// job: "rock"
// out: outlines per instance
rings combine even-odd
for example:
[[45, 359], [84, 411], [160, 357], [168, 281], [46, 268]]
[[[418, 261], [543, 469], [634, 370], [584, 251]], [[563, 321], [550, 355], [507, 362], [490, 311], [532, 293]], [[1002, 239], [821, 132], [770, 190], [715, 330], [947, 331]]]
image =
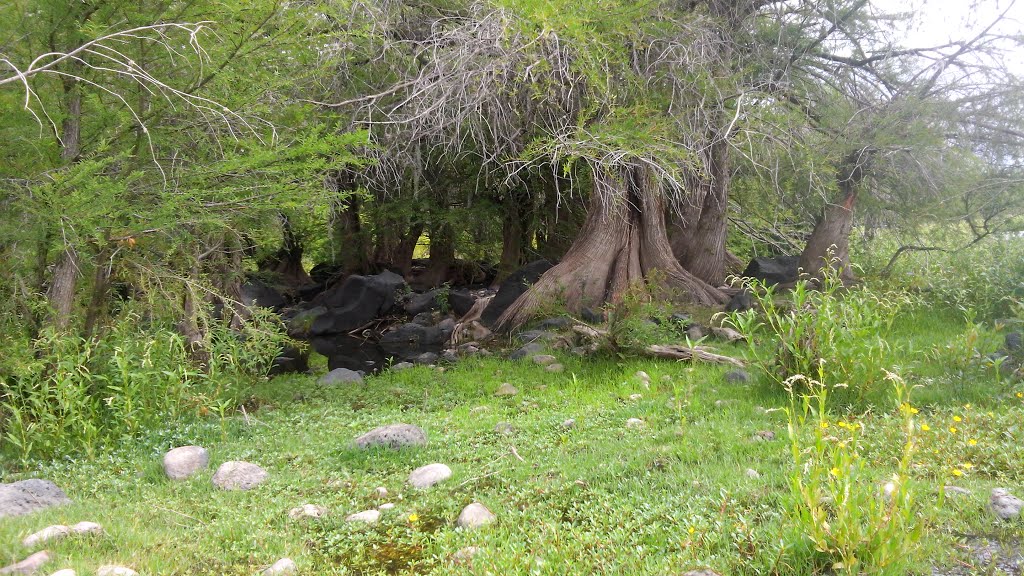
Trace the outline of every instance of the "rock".
[[435, 353], [431, 352], [426, 352], [417, 356], [414, 360], [414, 364], [426, 365], [433, 364], [438, 361], [439, 355]]
[[764, 430], [756, 432], [753, 436], [754, 441], [771, 441], [775, 440], [776, 436], [773, 431]]
[[642, 399], [643, 398], [642, 394], [638, 393], [634, 393], [629, 396], [629, 400], [632, 401], [638, 401]]
[[386, 487], [377, 487], [373, 493], [373, 497], [377, 499], [385, 499], [389, 493]]
[[382, 503], [384, 504], [380, 504], [377, 508], [378, 510], [383, 512], [384, 511], [390, 510], [395, 508], [395, 504], [393, 503]]
[[363, 384], [363, 379], [362, 375], [355, 371], [345, 368], [336, 368], [318, 378], [318, 384], [322, 386], [331, 386], [346, 383]]
[[478, 503], [472, 503], [465, 507], [457, 518], [456, 525], [462, 528], [473, 529], [487, 525], [496, 521], [496, 516], [482, 504]]
[[586, 322], [590, 324], [603, 324], [606, 320], [604, 312], [599, 310], [594, 310], [588, 307], [581, 308], [581, 318]]
[[762, 476], [756, 470], [749, 468], [745, 470], [745, 472], [746, 476], [752, 479], [758, 479]]
[[562, 422], [561, 427], [565, 429], [570, 429], [574, 428], [576, 424], [576, 420], [571, 418]]
[[442, 354], [441, 358], [444, 362], [449, 363], [454, 363], [458, 362], [459, 358], [457, 353], [453, 350], [445, 350]]
[[259, 279], [254, 277], [249, 277], [240, 287], [239, 302], [247, 306], [253, 306], [269, 308], [274, 310], [278, 310], [287, 304], [287, 300], [281, 292], [276, 288], [271, 286]]
[[775, 257], [756, 257], [751, 260], [743, 272], [742, 276], [764, 281], [768, 285], [782, 284], [797, 281], [799, 273], [799, 256], [777, 256]]
[[382, 513], [378, 510], [368, 510], [349, 515], [346, 519], [347, 522], [362, 522], [368, 524], [376, 524], [379, 520]]
[[77, 535], [100, 535], [104, 533], [102, 526], [98, 523], [87, 521], [83, 521], [75, 524], [70, 527], [71, 533]]
[[411, 294], [407, 299], [404, 307], [406, 312], [411, 316], [415, 316], [419, 314], [432, 312], [441, 308], [441, 301], [443, 294], [442, 289], [436, 289], [417, 294]]
[[626, 429], [635, 429], [640, 428], [644, 426], [644, 421], [638, 418], [631, 418], [626, 421]]
[[742, 383], [748, 383], [750, 380], [750, 376], [745, 370], [739, 369], [729, 370], [723, 377], [726, 382], [739, 384]]
[[62, 569], [50, 575], [51, 576], [77, 576], [75, 571], [71, 569]]
[[432, 361], [436, 361], [438, 355], [447, 340], [447, 333], [436, 327], [431, 327], [410, 323], [406, 323], [396, 327], [381, 336], [378, 344], [385, 354], [392, 356], [400, 360], [418, 362], [418, 357], [426, 353], [434, 354]]
[[202, 447], [193, 445], [177, 447], [166, 452], [163, 458], [163, 466], [166, 476], [172, 480], [183, 480], [208, 467], [210, 458], [207, 450]]
[[555, 317], [546, 319], [537, 324], [536, 328], [540, 330], [561, 330], [570, 327], [572, 323], [571, 319], [563, 316], [564, 317]]
[[1015, 352], [1019, 352], [1024, 346], [1024, 335], [1020, 332], [1009, 332], [1004, 339], [1004, 346], [1006, 350], [1012, 353]]
[[510, 435], [514, 433], [514, 428], [510, 423], [506, 422], [498, 422], [495, 426], [494, 431], [502, 435]]
[[681, 575], [683, 576], [721, 576], [712, 570], [708, 569], [701, 569], [699, 570], [691, 570], [686, 572]]
[[98, 568], [96, 572], [96, 576], [138, 576], [137, 572], [129, 568], [117, 565], [103, 565]]
[[754, 300], [751, 293], [748, 289], [744, 289], [732, 296], [724, 309], [728, 312], [741, 312], [755, 308], [754, 307]]
[[468, 313], [476, 302], [476, 298], [472, 293], [467, 290], [450, 290], [448, 297], [448, 304], [450, 309], [456, 316], [461, 318]]
[[493, 332], [488, 328], [484, 326], [478, 321], [474, 320], [463, 326], [461, 333], [462, 335], [460, 339], [464, 339], [467, 338], [477, 343], [489, 341], [493, 338]]
[[564, 372], [564, 366], [559, 363], [555, 363], [549, 365], [545, 367], [545, 371], [552, 373], [560, 373]]
[[438, 483], [448, 479], [452, 476], [452, 471], [447, 465], [439, 463], [434, 463], [415, 469], [409, 476], [408, 483], [415, 488], [420, 489], [427, 489]]
[[960, 487], [952, 485], [947, 485], [942, 488], [946, 496], [952, 495], [969, 496], [973, 494], [970, 490]]
[[294, 338], [307, 338], [310, 334], [313, 324], [317, 318], [329, 312], [327, 308], [323, 306], [316, 306], [312, 308], [298, 311], [289, 317], [283, 317], [287, 329], [288, 335]]
[[398, 423], [379, 427], [356, 438], [354, 442], [357, 447], [363, 449], [375, 446], [381, 446], [394, 449], [410, 446], [423, 446], [428, 442], [425, 432], [417, 426], [403, 423]]
[[510, 383], [502, 383], [494, 394], [494, 396], [499, 397], [505, 397], [514, 396], [518, 394], [518, 389]]
[[640, 370], [635, 373], [634, 376], [639, 379], [639, 380], [644, 381], [649, 383], [651, 378], [650, 378], [649, 374], [644, 371]]
[[0, 569], [0, 574], [19, 574], [23, 575], [32, 574], [38, 571], [41, 567], [52, 559], [51, 553], [45, 550], [33, 554], [21, 561]]
[[990, 500], [990, 506], [993, 512], [1000, 518], [1004, 520], [1011, 520], [1021, 515], [1022, 508], [1024, 510], [1024, 501], [1010, 494], [1008, 490], [1000, 488], [994, 488], [991, 493]]
[[730, 342], [734, 342], [744, 340], [744, 336], [734, 329], [726, 327], [712, 327], [711, 330], [712, 334], [717, 338]]
[[308, 349], [298, 347], [287, 343], [273, 360], [268, 375], [273, 376], [291, 373], [304, 373], [309, 371], [308, 361], [309, 357]]
[[0, 484], [0, 518], [24, 515], [55, 506], [66, 504], [71, 502], [64, 492], [52, 482], [39, 479], [29, 479], [7, 484]]
[[27, 548], [34, 548], [41, 544], [59, 540], [71, 534], [71, 530], [68, 526], [62, 525], [51, 525], [28, 536], [22, 540], [22, 545]]
[[395, 305], [397, 292], [406, 285], [402, 277], [389, 271], [374, 276], [351, 275], [342, 282], [333, 286], [315, 298], [313, 303], [327, 308], [328, 312], [317, 317], [312, 323], [310, 334], [315, 336], [327, 334], [344, 334], [361, 327], [378, 317], [386, 315]]
[[262, 572], [262, 576], [280, 576], [297, 574], [298, 570], [296, 564], [289, 558], [282, 558], [276, 562], [271, 566]]
[[487, 327], [492, 328], [497, 320], [514, 301], [520, 296], [546, 272], [554, 265], [550, 261], [544, 260], [539, 260], [530, 263], [509, 275], [501, 284], [498, 291], [481, 314], [480, 322]]
[[242, 461], [229, 461], [220, 465], [212, 479], [213, 484], [224, 490], [248, 490], [264, 482], [269, 476], [266, 470], [255, 464]]
[[532, 342], [527, 344], [515, 351], [510, 356], [510, 360], [518, 360], [535, 354], [544, 350], [545, 346], [538, 342]]
[[452, 560], [455, 564], [464, 565], [471, 563], [473, 557], [481, 550], [475, 546], [468, 546], [459, 550], [452, 556]]
[[293, 508], [289, 511], [289, 517], [293, 519], [308, 518], [320, 518], [324, 516], [328, 513], [328, 510], [324, 507], [307, 503], [299, 507]]
[[415, 367], [414, 363], [406, 362], [400, 362], [390, 367], [390, 371], [399, 371]]
[[693, 324], [686, 330], [687, 338], [692, 342], [697, 342], [705, 337], [705, 333], [704, 328], [697, 324]]
[[426, 327], [433, 326], [434, 324], [434, 314], [431, 312], [424, 312], [417, 314], [412, 318], [411, 322], [418, 325]]
[[551, 355], [536, 355], [532, 357], [532, 361], [536, 364], [546, 366], [553, 364], [557, 362], [557, 358]]

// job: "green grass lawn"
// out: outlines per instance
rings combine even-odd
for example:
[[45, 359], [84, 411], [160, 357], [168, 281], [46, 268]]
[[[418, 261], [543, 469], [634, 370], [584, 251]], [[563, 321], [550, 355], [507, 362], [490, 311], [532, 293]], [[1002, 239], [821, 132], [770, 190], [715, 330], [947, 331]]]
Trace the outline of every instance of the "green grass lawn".
[[[757, 375], [747, 384], [725, 382], [724, 367], [608, 357], [584, 359], [559, 354], [566, 372], [553, 375], [528, 360], [472, 359], [444, 371], [423, 367], [368, 378], [366, 384], [319, 389], [313, 376], [290, 376], [259, 384], [246, 413], [153, 432], [145, 438], [101, 451], [94, 459], [53, 462], [3, 478], [45, 477], [56, 481], [75, 504], [0, 522], [0, 565], [22, 559], [31, 552], [18, 544], [23, 537], [48, 525], [91, 520], [103, 524], [106, 536], [61, 541], [50, 546], [56, 557], [46, 573], [68, 566], [89, 575], [101, 564], [123, 564], [143, 574], [254, 574], [286, 555], [299, 565], [299, 574], [675, 574], [706, 567], [723, 574], [803, 574], [826, 570], [822, 557], [798, 542], [801, 526], [789, 515], [792, 456], [787, 427], [788, 394]], [[917, 573], [930, 574], [930, 566], [972, 561], [956, 545], [965, 534], [984, 534], [1008, 541], [1020, 536], [1024, 521], [998, 522], [985, 508], [991, 488], [1000, 486], [1024, 497], [1023, 385], [998, 378], [993, 368], [945, 363], [941, 350], [959, 350], [968, 328], [953, 316], [923, 311], [900, 320], [892, 333], [893, 360], [914, 390], [917, 451], [911, 469], [916, 516], [925, 529], [914, 563]], [[903, 441], [898, 413], [891, 399], [882, 394], [854, 408], [833, 407], [831, 421], [860, 423], [864, 459], [878, 490], [893, 474]], [[353, 449], [351, 440], [374, 427], [397, 422], [417, 424], [429, 434], [427, 447], [394, 451]], [[211, 451], [211, 469], [184, 482], [164, 478], [160, 458], [166, 449], [183, 444], [201, 444]], [[217, 465], [227, 460], [248, 460], [267, 468], [271, 479], [248, 492], [224, 492], [209, 482]], [[417, 492], [405, 485], [410, 470], [437, 461], [451, 466], [455, 476], [431, 489]], [[453, 524], [463, 506], [477, 500], [498, 515], [497, 523], [471, 532]], [[373, 526], [344, 522], [347, 515], [378, 506], [373, 489], [386, 486], [394, 506]], [[318, 520], [290, 520], [288, 511], [307, 502], [326, 507], [330, 515]], [[974, 492], [939, 503], [938, 488], [949, 482]], [[470, 563], [457, 564], [452, 556], [466, 546], [480, 547]], [[503, 399], [492, 396], [502, 382], [514, 383], [520, 394]], [[720, 350], [741, 357], [746, 347], [735, 345]], [[634, 374], [640, 369], [650, 374], [650, 389]], [[642, 418], [644, 426], [627, 430], [628, 418]], [[775, 441], [757, 439], [758, 431], [774, 431]], [[494, 430], [501, 421], [512, 425], [510, 435]], [[995, 336], [986, 336], [978, 347], [994, 346]], [[577, 423], [569, 430], [561, 424], [570, 417]]]

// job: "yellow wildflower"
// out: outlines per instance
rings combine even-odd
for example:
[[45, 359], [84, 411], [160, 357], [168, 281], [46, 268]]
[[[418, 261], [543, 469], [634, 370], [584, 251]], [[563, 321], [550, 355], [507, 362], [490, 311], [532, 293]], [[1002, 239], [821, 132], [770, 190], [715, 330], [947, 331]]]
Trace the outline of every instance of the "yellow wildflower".
[[959, 416], [954, 416], [953, 419], [954, 422], [958, 422], [958, 423], [962, 421], [962, 418]]
[[926, 432], [931, 430], [930, 426], [926, 423], [921, 425], [921, 430]]
[[971, 439], [967, 442], [970, 446], [974, 446], [977, 445], [977, 441], [975, 439]]
[[837, 467], [833, 467], [830, 471], [830, 473], [834, 476], [839, 476], [840, 472], [840, 469]]
[[408, 518], [409, 522], [415, 522], [419, 520], [419, 518], [418, 514], [412, 513]]
[[954, 476], [955, 476], [959, 477], [963, 475], [963, 473], [962, 471], [958, 469], [954, 469], [952, 472]]
[[695, 533], [695, 528], [691, 526], [691, 527], [688, 528], [688, 533], [692, 535], [693, 534]]
[[956, 427], [951, 426], [950, 428], [949, 426], [949, 432], [954, 434], [958, 431]]
[[973, 468], [973, 464], [969, 463], [966, 463], [962, 464], [962, 467], [967, 470], [969, 470]]

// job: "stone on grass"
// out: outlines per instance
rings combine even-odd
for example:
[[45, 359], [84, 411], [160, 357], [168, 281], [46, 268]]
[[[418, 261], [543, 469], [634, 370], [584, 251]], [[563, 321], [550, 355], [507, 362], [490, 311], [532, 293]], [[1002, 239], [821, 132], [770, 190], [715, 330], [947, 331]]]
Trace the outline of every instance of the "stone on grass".
[[411, 486], [418, 489], [425, 489], [445, 480], [452, 476], [452, 471], [447, 465], [439, 463], [433, 463], [415, 469], [410, 475], [408, 481]]
[[96, 572], [96, 576], [138, 576], [137, 572], [127, 567], [116, 565], [103, 565], [98, 568]]
[[737, 384], [750, 382], [750, 376], [745, 370], [739, 369], [735, 369], [726, 373], [724, 376], [726, 382]]
[[71, 526], [70, 528], [72, 533], [78, 535], [100, 535], [104, 533], [102, 526], [98, 523], [87, 521], [82, 521]]
[[510, 383], [504, 383], [495, 391], [494, 396], [500, 397], [504, 397], [513, 396], [518, 394], [518, 389]]
[[352, 514], [346, 517], [346, 521], [351, 523], [358, 522], [369, 524], [376, 524], [380, 518], [381, 514], [379, 510], [373, 509], [375, 510], [367, 510]]
[[776, 436], [774, 432], [766, 430], [756, 432], [753, 436], [753, 440], [762, 442], [767, 441], [771, 441], [775, 440]]
[[536, 355], [532, 357], [532, 361], [536, 364], [540, 365], [545, 366], [553, 364], [557, 362], [557, 357], [550, 355]]
[[459, 515], [456, 521], [457, 526], [464, 528], [471, 529], [481, 527], [496, 521], [496, 516], [482, 504], [475, 502], [466, 506]]
[[495, 426], [494, 431], [500, 434], [505, 435], [510, 435], [514, 433], [514, 428], [510, 423], [506, 422], [498, 422]]
[[712, 334], [717, 338], [731, 342], [739, 341], [744, 339], [744, 335], [733, 329], [725, 327], [712, 327], [711, 330]]
[[248, 462], [240, 461], [229, 461], [220, 465], [212, 479], [213, 484], [224, 490], [249, 490], [265, 481], [269, 475], [262, 467]]
[[952, 495], [969, 496], [973, 493], [970, 490], [960, 487], [952, 485], [946, 485], [942, 488], [946, 496]]
[[747, 469], [746, 469], [745, 473], [749, 478], [754, 479], [758, 479], [762, 476], [756, 470], [749, 468]]
[[424, 446], [428, 441], [425, 433], [420, 427], [404, 423], [398, 423], [379, 427], [355, 439], [355, 445], [359, 448], [365, 449], [371, 447], [379, 446], [394, 449], [410, 446]]
[[23, 575], [32, 574], [38, 571], [41, 567], [52, 559], [52, 554], [48, 551], [44, 550], [33, 554], [21, 561], [0, 569], [0, 574], [4, 575], [9, 574]]
[[306, 518], [320, 518], [326, 515], [328, 511], [324, 507], [308, 503], [299, 507], [293, 508], [289, 511], [289, 517], [293, 519]]
[[51, 576], [77, 576], [75, 571], [72, 569], [62, 569], [50, 575]]
[[682, 576], [719, 576], [719, 574], [709, 569], [702, 569], [700, 570], [693, 570], [685, 572]]
[[277, 576], [292, 575], [296, 574], [298, 570], [296, 564], [289, 558], [282, 558], [276, 562], [271, 566], [262, 572], [262, 576]]
[[39, 479], [30, 479], [8, 484], [0, 484], [0, 518], [28, 514], [54, 506], [66, 504], [71, 502], [64, 492], [52, 482]]
[[556, 373], [560, 373], [564, 372], [564, 366], [559, 363], [554, 363], [545, 367], [546, 372]]
[[634, 393], [629, 396], [629, 400], [632, 401], [638, 401], [642, 399], [643, 398], [642, 394], [638, 393]]
[[409, 362], [400, 362], [390, 367], [391, 371], [399, 371], [411, 368], [413, 368], [415, 365]]
[[566, 429], [570, 429], [574, 428], [576, 424], [576, 420], [572, 418], [566, 420], [561, 424], [562, 428]]
[[545, 346], [539, 342], [530, 342], [512, 353], [509, 359], [517, 360], [536, 354], [544, 350]]
[[395, 508], [395, 504], [393, 503], [384, 503], [380, 505], [379, 505], [377, 509], [381, 511], [385, 511], [390, 510]]
[[452, 556], [452, 560], [455, 564], [464, 565], [471, 563], [473, 557], [481, 550], [475, 546], [468, 546], [459, 550]]
[[32, 548], [45, 543], [59, 540], [67, 536], [72, 532], [70, 527], [63, 525], [51, 525], [28, 536], [22, 540], [22, 545], [28, 548]]
[[1004, 520], [1011, 520], [1021, 515], [1022, 509], [1024, 509], [1024, 501], [1010, 494], [1008, 490], [1000, 488], [994, 488], [991, 493], [990, 500], [990, 506], [993, 512], [1000, 518]]
[[642, 370], [635, 372], [635, 377], [643, 381], [645, 381], [649, 382], [650, 378], [649, 374]]
[[361, 374], [352, 370], [345, 368], [335, 368], [318, 379], [318, 384], [324, 386], [328, 386], [346, 383], [355, 383], [359, 384], [363, 383], [363, 378]]
[[626, 428], [631, 429], [635, 429], [640, 428], [644, 426], [644, 421], [638, 418], [631, 418], [626, 421]]
[[199, 471], [207, 468], [210, 458], [207, 450], [199, 446], [181, 446], [168, 451], [163, 458], [163, 466], [165, 474], [172, 480], [181, 480], [191, 476]]
[[377, 499], [385, 499], [388, 495], [388, 490], [384, 487], [378, 487], [374, 490], [373, 497]]

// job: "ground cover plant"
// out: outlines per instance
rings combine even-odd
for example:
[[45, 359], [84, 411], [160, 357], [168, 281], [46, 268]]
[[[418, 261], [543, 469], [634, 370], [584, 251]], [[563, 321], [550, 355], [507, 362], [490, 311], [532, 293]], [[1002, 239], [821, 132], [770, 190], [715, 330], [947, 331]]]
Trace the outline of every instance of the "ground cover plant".
[[[559, 354], [567, 370], [555, 375], [529, 360], [469, 359], [445, 371], [426, 366], [382, 374], [361, 385], [318, 386], [310, 376], [287, 376], [258, 385], [245, 413], [153, 429], [138, 442], [104, 451], [101, 457], [37, 462], [27, 469], [9, 465], [5, 480], [43, 474], [65, 487], [75, 504], [0, 523], [0, 558], [14, 562], [30, 552], [17, 542], [46, 525], [90, 519], [105, 526], [105, 536], [61, 541], [49, 546], [61, 563], [87, 575], [102, 563], [126, 564], [144, 574], [253, 574], [286, 556], [295, 560], [302, 574], [598, 573], [603, 574], [666, 574], [707, 567], [721, 574], [929, 573], [933, 566], [969, 565], [978, 571], [986, 569], [969, 551], [963, 535], [978, 533], [1009, 544], [1020, 536], [1021, 522], [1001, 522], [985, 509], [990, 488], [1024, 483], [1024, 463], [1019, 454], [1024, 386], [983, 366], [968, 374], [937, 373], [925, 347], [911, 357], [902, 351], [888, 358], [901, 369], [887, 380], [899, 388], [876, 388], [859, 403], [840, 403], [793, 385], [789, 392], [764, 375], [742, 382], [718, 366], [611, 357], [581, 359]], [[931, 349], [957, 343], [970, 329], [953, 311], [927, 308], [900, 315], [891, 325], [894, 345], [926, 334]], [[374, 427], [398, 421], [421, 425], [429, 435], [427, 447], [398, 450], [354, 450], [351, 439]], [[200, 443], [212, 451], [212, 469], [181, 483], [164, 478], [159, 458], [168, 447]], [[221, 492], [209, 482], [213, 467], [230, 459], [261, 463], [271, 474], [267, 483], [245, 492]], [[428, 490], [412, 490], [406, 483], [410, 470], [434, 461], [449, 464], [454, 477]], [[481, 501], [498, 516], [495, 524], [476, 530], [457, 529], [453, 523], [463, 505]], [[347, 515], [378, 506], [375, 488], [386, 487], [391, 508], [372, 526], [344, 521]], [[326, 507], [330, 513], [321, 519], [292, 520], [287, 511], [306, 502]], [[493, 394], [504, 381], [516, 385], [518, 395], [497, 398]], [[471, 545], [480, 549], [469, 561], [457, 561], [456, 552]], [[972, 491], [969, 496], [941, 492], [948, 483]], [[740, 356], [746, 346], [734, 343], [725, 350]]]

